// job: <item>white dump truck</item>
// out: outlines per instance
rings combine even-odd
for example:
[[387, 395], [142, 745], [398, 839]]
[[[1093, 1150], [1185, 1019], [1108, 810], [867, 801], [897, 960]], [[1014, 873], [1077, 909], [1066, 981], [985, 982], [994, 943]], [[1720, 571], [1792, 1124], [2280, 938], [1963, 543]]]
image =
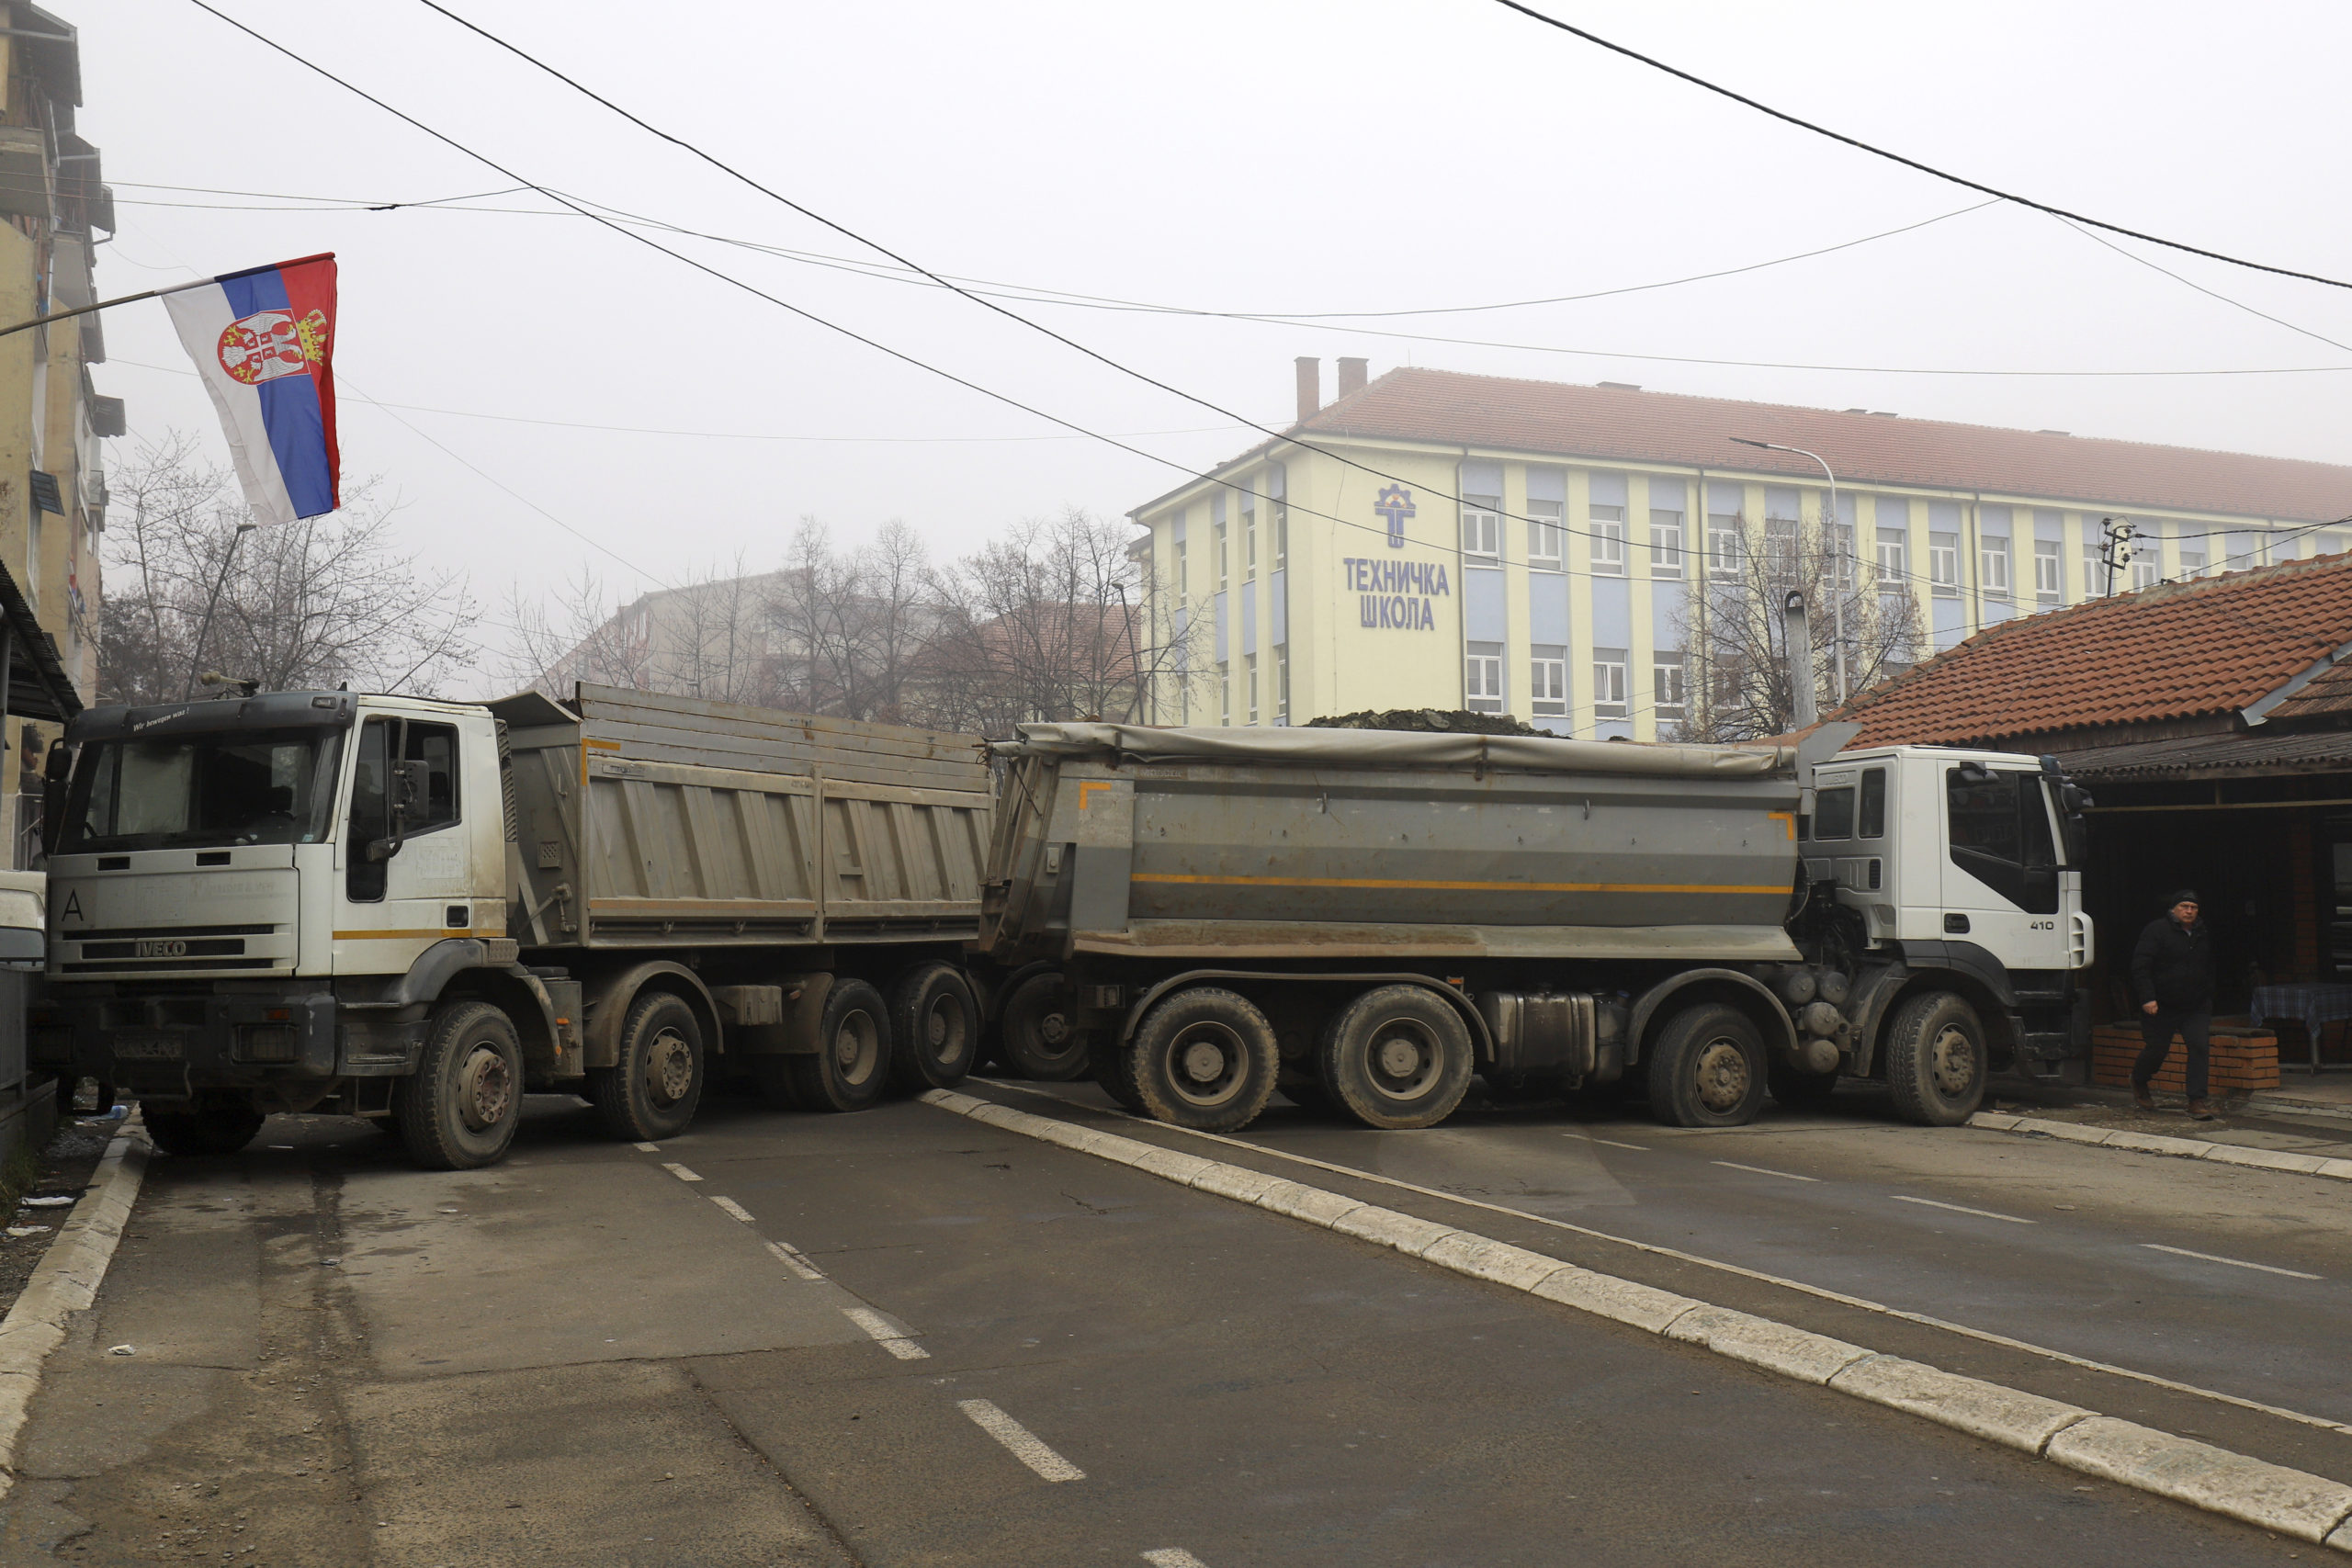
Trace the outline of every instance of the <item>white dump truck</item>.
[[48, 969], [27, 1037], [35, 1067], [111, 1083], [143, 1101], [149, 1131], [168, 1151], [218, 1154], [244, 1146], [269, 1111], [327, 1111], [384, 1120], [424, 1165], [462, 1168], [497, 1161], [513, 1137], [526, 1089], [569, 1089], [589, 1098], [614, 1136], [652, 1140], [683, 1131], [718, 1066], [804, 1107], [848, 1111], [870, 1103], [889, 1081], [945, 1087], [964, 1076], [978, 1044], [979, 1010], [962, 962], [976, 928], [989, 811], [988, 766], [974, 737], [808, 716], [584, 685], [567, 705], [533, 693], [482, 705], [322, 691], [83, 712], [50, 756]]
[[1007, 768], [989, 863], [980, 951], [1022, 977], [1004, 1011], [1035, 1052], [1058, 1047], [1127, 1106], [1180, 1125], [1226, 1132], [1254, 1120], [1277, 1087], [1379, 1128], [1425, 1127], [1452, 1112], [1476, 1073], [1504, 1092], [1641, 1083], [1660, 1119], [1685, 1126], [1745, 1123], [1769, 1091], [1785, 1103], [1817, 1104], [1842, 1076], [1883, 1079], [1901, 1111], [1924, 1123], [1956, 1123], [1975, 1111], [1995, 1066], [2048, 1074], [2075, 1053], [2075, 974], [2091, 961], [2092, 931], [2079, 897], [2083, 797], [2046, 758], [1901, 747], [1832, 755], [1855, 727], [1822, 727], [1802, 748], [1643, 745], [1533, 737], [1315, 729], [1155, 729], [1112, 724], [1032, 725], [998, 750]]

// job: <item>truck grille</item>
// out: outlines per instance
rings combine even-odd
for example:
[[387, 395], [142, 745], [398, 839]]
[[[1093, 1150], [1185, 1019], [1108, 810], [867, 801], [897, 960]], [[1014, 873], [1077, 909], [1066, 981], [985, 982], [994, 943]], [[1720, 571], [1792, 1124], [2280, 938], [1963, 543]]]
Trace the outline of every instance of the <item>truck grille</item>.
[[268, 950], [282, 947], [280, 926], [263, 923], [222, 926], [125, 928], [62, 934], [58, 941], [60, 961], [56, 972], [71, 976], [129, 973], [227, 971], [275, 968], [290, 960]]

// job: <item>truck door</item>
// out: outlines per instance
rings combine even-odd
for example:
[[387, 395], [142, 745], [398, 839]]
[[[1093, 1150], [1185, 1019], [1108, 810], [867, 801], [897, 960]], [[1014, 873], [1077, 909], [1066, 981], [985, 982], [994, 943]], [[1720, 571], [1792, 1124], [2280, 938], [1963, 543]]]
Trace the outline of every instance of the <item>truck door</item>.
[[[345, 907], [334, 935], [340, 950], [360, 942], [365, 950], [351, 953], [354, 970], [382, 973], [401, 970], [431, 942], [470, 929], [472, 873], [467, 835], [460, 830], [464, 812], [476, 805], [459, 798], [458, 731], [452, 724], [388, 716], [368, 716], [357, 745], [344, 850]], [[421, 788], [397, 822], [391, 809], [392, 761], [421, 763]]]
[[1963, 763], [1945, 768], [1947, 852], [1942, 869], [1944, 940], [1974, 942], [2013, 970], [2066, 968], [2059, 867], [2047, 798], [2038, 773]]

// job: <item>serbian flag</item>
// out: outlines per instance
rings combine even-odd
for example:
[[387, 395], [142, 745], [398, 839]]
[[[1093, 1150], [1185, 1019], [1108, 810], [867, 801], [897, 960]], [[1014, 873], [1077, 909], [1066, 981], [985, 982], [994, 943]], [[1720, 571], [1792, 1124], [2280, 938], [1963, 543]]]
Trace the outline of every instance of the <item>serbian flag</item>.
[[266, 525], [329, 513], [339, 506], [339, 460], [331, 355], [336, 316], [336, 266], [332, 253], [220, 276], [169, 294], [164, 300], [176, 329], [219, 412], [244, 493], [256, 522]]

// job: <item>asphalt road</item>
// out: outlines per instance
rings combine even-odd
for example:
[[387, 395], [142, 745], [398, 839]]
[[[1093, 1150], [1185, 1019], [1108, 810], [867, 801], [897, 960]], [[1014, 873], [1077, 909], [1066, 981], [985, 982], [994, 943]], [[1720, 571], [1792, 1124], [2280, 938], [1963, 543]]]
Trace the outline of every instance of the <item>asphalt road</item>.
[[[1257, 1564], [2275, 1562], [2323, 1553], [2007, 1450], [918, 1103], [848, 1117], [778, 1116], [722, 1101], [685, 1137], [650, 1150], [601, 1142], [571, 1102], [541, 1100], [506, 1167], [455, 1176], [406, 1170], [390, 1144], [348, 1122], [281, 1119], [233, 1161], [157, 1160], [113, 1273], [38, 1400], [22, 1480], [0, 1514], [0, 1551], [13, 1562], [828, 1564]], [[1236, 1146], [1119, 1121], [1118, 1131], [1263, 1168], [1852, 1339], [2342, 1474], [2352, 1437], [1544, 1223], [1565, 1222], [2298, 1410], [2346, 1418], [2342, 1368], [2322, 1352], [2352, 1268], [2326, 1184], [1970, 1134], [1898, 1128], [1864, 1105], [1834, 1117], [1701, 1138], [1544, 1109], [1469, 1112], [1429, 1133], [1373, 1135], [1281, 1110]], [[2152, 1250], [2150, 1242], [2322, 1276], [2314, 1281]], [[1035, 1091], [977, 1085], [978, 1093], [1052, 1111]]]

